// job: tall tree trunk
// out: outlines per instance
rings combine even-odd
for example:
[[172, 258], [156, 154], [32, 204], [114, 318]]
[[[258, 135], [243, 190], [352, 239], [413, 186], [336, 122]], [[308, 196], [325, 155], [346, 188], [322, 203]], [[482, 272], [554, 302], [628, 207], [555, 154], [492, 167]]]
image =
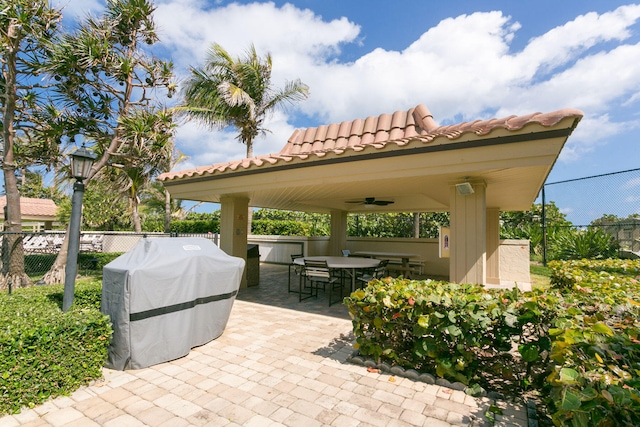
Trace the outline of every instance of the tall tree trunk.
[[164, 232], [166, 233], [170, 233], [171, 210], [171, 200], [169, 191], [165, 188], [164, 190], [165, 198], [165, 202], [164, 223]]
[[6, 156], [3, 164], [6, 194], [6, 217], [4, 229], [7, 233], [2, 240], [2, 273], [0, 276], [0, 290], [8, 289], [10, 284], [12, 289], [31, 286], [33, 284], [25, 271], [23, 240], [20, 207], [20, 197], [17, 187], [15, 172], [12, 161], [7, 165]]
[[141, 221], [138, 206], [139, 208], [138, 198], [134, 196], [131, 200], [132, 214], [132, 219], [134, 227], [134, 231], [137, 233], [141, 233], [142, 232], [141, 225]]
[[[252, 230], [253, 210], [251, 206], [252, 205], [249, 205], [247, 215], [247, 236], [251, 235], [252, 234]], [[253, 154], [252, 141], [248, 141], [246, 142], [247, 148], [247, 158], [249, 158], [253, 157]]]
[[5, 89], [2, 115], [3, 123], [3, 144], [4, 158], [2, 164], [6, 197], [6, 206], [5, 231], [9, 232], [3, 240], [2, 249], [2, 273], [0, 277], [0, 289], [7, 289], [10, 283], [13, 288], [26, 287], [33, 284], [25, 272], [23, 240], [22, 229], [19, 191], [15, 174], [16, 168], [14, 153], [14, 140], [15, 136], [14, 123], [16, 103], [17, 85], [17, 55], [19, 40], [16, 35], [16, 27], [12, 23], [9, 27], [7, 35], [10, 41], [5, 51], [5, 64], [4, 71]]
[[42, 280], [47, 284], [55, 284], [64, 283], [66, 272], [66, 261], [68, 252], [69, 234], [69, 225], [67, 225], [65, 237], [62, 244], [55, 261], [51, 268], [49, 270], [44, 276]]
[[420, 213], [417, 212], [413, 214], [414, 232], [414, 238], [419, 238], [420, 236]]

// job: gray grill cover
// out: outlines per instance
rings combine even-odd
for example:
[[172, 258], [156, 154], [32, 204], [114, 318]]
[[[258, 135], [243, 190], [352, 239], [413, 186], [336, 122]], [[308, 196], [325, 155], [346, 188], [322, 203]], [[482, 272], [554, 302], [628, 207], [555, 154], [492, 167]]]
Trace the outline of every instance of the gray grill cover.
[[210, 241], [203, 238], [145, 238], [129, 251], [106, 265], [103, 270], [102, 312], [111, 317], [114, 332], [108, 352], [107, 367], [120, 370], [137, 369], [172, 360], [188, 354], [191, 348], [204, 344], [220, 336], [225, 329], [240, 283], [245, 263], [243, 259], [227, 255]]

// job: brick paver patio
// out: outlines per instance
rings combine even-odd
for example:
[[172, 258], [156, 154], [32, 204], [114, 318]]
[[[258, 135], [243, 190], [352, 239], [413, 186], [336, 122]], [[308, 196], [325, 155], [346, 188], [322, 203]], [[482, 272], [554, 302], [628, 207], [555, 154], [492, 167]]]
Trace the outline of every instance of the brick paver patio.
[[[391, 426], [527, 426], [527, 406], [484, 398], [473, 398], [460, 391], [383, 373], [370, 372], [363, 366], [347, 363], [346, 359], [353, 353], [351, 327], [345, 307], [339, 303], [329, 308], [324, 297], [299, 303], [296, 294], [286, 294], [286, 267], [263, 265], [260, 286], [243, 290], [235, 303], [224, 334], [216, 340], [194, 349], [184, 358], [138, 370], [122, 371], [104, 369], [104, 380], [80, 389], [70, 396], [53, 399], [38, 407], [0, 418], [0, 427], [25, 426], [241, 426], [342, 427]], [[491, 421], [482, 416], [493, 403], [504, 412]]]

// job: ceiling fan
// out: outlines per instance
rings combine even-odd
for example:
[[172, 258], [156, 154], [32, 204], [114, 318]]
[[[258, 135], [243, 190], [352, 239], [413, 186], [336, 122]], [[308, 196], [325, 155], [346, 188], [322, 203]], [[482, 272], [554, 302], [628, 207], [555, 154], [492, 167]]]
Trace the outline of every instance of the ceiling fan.
[[363, 200], [358, 200], [348, 201], [345, 203], [350, 203], [366, 205], [385, 206], [389, 205], [394, 203], [394, 201], [388, 200], [377, 200], [373, 197], [368, 197]]

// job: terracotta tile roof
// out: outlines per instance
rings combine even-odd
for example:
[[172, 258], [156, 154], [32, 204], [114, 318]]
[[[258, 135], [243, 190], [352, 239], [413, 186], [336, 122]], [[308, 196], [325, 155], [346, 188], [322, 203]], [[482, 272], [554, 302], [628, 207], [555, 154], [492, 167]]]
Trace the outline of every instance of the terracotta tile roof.
[[[57, 207], [53, 200], [21, 197], [20, 202], [21, 216], [30, 216], [55, 217], [56, 213]], [[2, 196], [0, 199], [0, 215], [6, 204], [6, 196]]]
[[582, 118], [583, 112], [573, 109], [563, 109], [548, 113], [536, 113], [520, 116], [511, 116], [497, 119], [479, 120], [444, 126], [439, 126], [426, 106], [421, 104], [406, 111], [397, 111], [391, 114], [384, 114], [337, 124], [324, 125], [303, 130], [296, 130], [279, 153], [199, 167], [194, 169], [165, 173], [157, 178], [162, 181], [231, 172], [243, 169], [250, 169], [294, 161], [310, 161], [317, 160], [329, 154], [341, 155], [349, 153], [354, 154], [368, 150], [399, 149], [413, 141], [426, 144], [443, 137], [453, 142], [465, 134], [473, 133], [478, 136], [486, 135], [498, 129], [504, 129], [508, 131], [517, 131], [530, 124], [536, 124], [546, 127], [551, 127], [568, 117]]
[[357, 119], [353, 121], [321, 126], [304, 130], [296, 130], [279, 154], [284, 155], [298, 154], [327, 151], [343, 152], [348, 149], [358, 150], [361, 146], [372, 145], [380, 149], [389, 142], [426, 135], [439, 128], [426, 106], [420, 105], [407, 111], [397, 111], [392, 114], [383, 114], [377, 117], [371, 116], [365, 119]]

